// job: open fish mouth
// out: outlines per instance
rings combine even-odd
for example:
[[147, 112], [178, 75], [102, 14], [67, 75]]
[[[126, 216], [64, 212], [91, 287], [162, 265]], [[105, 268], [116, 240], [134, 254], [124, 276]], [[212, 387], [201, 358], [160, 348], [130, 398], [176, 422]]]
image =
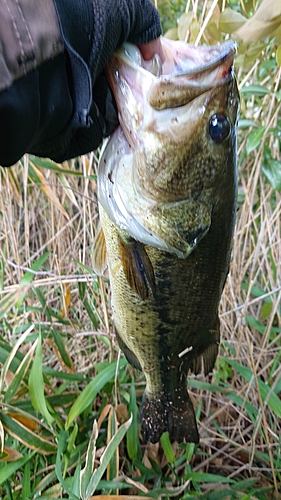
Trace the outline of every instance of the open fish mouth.
[[[237, 49], [237, 43], [231, 40], [216, 46], [192, 46], [180, 41], [172, 41], [162, 37], [162, 44], [166, 62], [162, 64], [157, 53], [151, 61], [145, 61], [137, 47], [126, 42], [114, 55], [110, 62], [111, 67], [116, 65], [116, 70], [112, 78], [112, 70], [108, 75], [118, 104], [118, 93], [116, 85], [120, 87], [121, 92], [127, 93], [127, 84], [136, 96], [147, 100], [153, 109], [160, 110], [181, 106], [187, 103], [212, 87], [222, 84], [232, 78], [233, 64]], [[152, 75], [148, 78], [147, 71]], [[136, 79], [136, 72], [139, 73]]]

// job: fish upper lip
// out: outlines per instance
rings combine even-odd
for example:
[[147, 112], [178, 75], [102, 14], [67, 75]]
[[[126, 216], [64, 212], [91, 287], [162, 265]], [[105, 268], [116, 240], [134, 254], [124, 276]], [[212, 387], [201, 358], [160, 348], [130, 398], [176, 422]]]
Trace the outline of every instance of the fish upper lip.
[[124, 44], [113, 56], [113, 66], [115, 77], [111, 76], [109, 80], [114, 93], [117, 85], [121, 86], [122, 82], [126, 84], [131, 88], [131, 92], [137, 96], [135, 100], [139, 100], [138, 94], [142, 95], [149, 103], [152, 109], [159, 111], [168, 108], [178, 107], [188, 103], [204, 92], [227, 82], [233, 78], [233, 64], [237, 49], [237, 43], [233, 41], [227, 41], [220, 45], [206, 46], [192, 46], [180, 41], [176, 42], [176, 47], [171, 45], [173, 41], [163, 38], [162, 43], [166, 58], [163, 68], [163, 75], [157, 76], [150, 71], [153, 59], [149, 62], [145, 62], [136, 46], [129, 44]]
[[[223, 64], [227, 61], [230, 61], [230, 66], [232, 66], [235, 57], [237, 53], [238, 45], [235, 41], [230, 41], [218, 46], [223, 49], [221, 54], [216, 58], [200, 66], [192, 68], [188, 71], [188, 70], [180, 72], [173, 73], [171, 76], [175, 78], [183, 76], [200, 75], [206, 72], [210, 72]], [[162, 78], [166, 75], [161, 75], [163, 76], [159, 78]]]
[[[164, 81], [175, 79], [182, 77], [188, 77], [193, 78], [201, 76], [205, 73], [211, 72], [228, 61], [229, 61], [229, 67], [231, 67], [237, 53], [238, 45], [236, 41], [227, 41], [220, 45], [209, 46], [209, 55], [213, 52], [218, 52], [218, 55], [214, 59], [209, 59], [204, 63], [200, 65], [195, 65], [184, 70], [177, 70], [157, 76], [153, 75], [156, 80], [166, 80]], [[126, 43], [125, 46], [121, 47], [117, 53], [124, 63], [133, 69], [141, 71], [149, 71], [147, 68], [147, 64], [145, 61], [141, 65], [141, 58], [137, 61], [130, 56], [130, 52], [126, 49]], [[189, 46], [193, 49], [198, 51], [202, 50], [202, 46]], [[193, 61], [195, 62], [191, 54], [186, 56], [186, 60]], [[205, 45], [203, 50], [206, 50], [206, 58], [208, 54]], [[201, 58], [204, 58], [203, 54]]]

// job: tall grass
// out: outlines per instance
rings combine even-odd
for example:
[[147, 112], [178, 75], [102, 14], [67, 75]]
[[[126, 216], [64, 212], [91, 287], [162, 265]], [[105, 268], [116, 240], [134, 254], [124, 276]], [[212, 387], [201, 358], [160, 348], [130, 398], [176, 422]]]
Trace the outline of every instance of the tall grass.
[[[239, 204], [231, 267], [220, 308], [222, 340], [215, 371], [207, 377], [190, 377], [188, 385], [197, 413], [201, 440], [199, 446], [171, 444], [166, 434], [159, 445], [144, 446], [139, 432], [138, 407], [144, 386], [143, 376], [128, 365], [116, 344], [110, 304], [110, 287], [107, 279], [101, 280], [92, 272], [92, 249], [98, 217], [96, 192], [97, 152], [60, 165], [34, 157], [26, 157], [11, 169], [0, 169], [0, 447], [0, 499], [66, 498], [80, 499], [107, 497], [145, 498], [268, 499], [281, 497], [281, 319], [281, 152], [280, 85], [281, 9], [278, 0], [270, 3], [264, 0], [260, 23], [255, 14], [261, 2], [194, 2], [158, 0], [158, 7], [169, 36], [182, 38], [191, 43], [216, 43], [229, 37], [239, 40], [239, 54], [236, 61], [236, 70], [241, 93], [241, 115], [239, 131]], [[243, 25], [248, 17], [252, 24]]]

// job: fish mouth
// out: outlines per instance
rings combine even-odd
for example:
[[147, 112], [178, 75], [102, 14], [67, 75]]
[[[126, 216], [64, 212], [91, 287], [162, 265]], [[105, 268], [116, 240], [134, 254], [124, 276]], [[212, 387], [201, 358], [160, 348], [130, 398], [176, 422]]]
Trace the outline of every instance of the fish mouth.
[[[129, 43], [125, 43], [114, 55], [110, 64], [118, 63], [118, 68], [115, 73], [115, 80], [110, 78], [112, 87], [116, 98], [116, 84], [122, 85], [122, 81], [127, 83], [134, 94], [142, 94], [143, 99], [146, 99], [154, 110], [161, 110], [181, 106], [186, 104], [208, 90], [226, 82], [232, 78], [233, 70], [233, 64], [237, 51], [237, 43], [231, 40], [216, 46], [192, 46], [180, 41], [172, 41], [162, 37], [162, 45], [165, 57], [163, 65], [157, 53], [151, 61], [145, 61], [137, 47]], [[148, 72], [151, 76], [148, 80]]]

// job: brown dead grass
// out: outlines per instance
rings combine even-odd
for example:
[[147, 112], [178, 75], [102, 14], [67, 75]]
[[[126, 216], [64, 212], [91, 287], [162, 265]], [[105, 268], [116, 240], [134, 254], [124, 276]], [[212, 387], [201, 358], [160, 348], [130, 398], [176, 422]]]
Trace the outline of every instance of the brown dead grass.
[[[271, 188], [260, 172], [262, 158], [258, 150], [241, 166], [239, 175], [240, 189], [244, 194], [244, 200], [238, 211], [232, 262], [229, 276], [221, 302], [222, 339], [224, 344], [228, 343], [235, 351], [234, 359], [251, 370], [254, 375], [249, 383], [233, 369], [230, 382], [235, 393], [259, 410], [257, 422], [252, 422], [244, 408], [236, 405], [224, 394], [192, 390], [195, 403], [203, 402], [200, 422], [201, 450], [207, 453], [206, 457], [194, 456], [193, 471], [206, 471], [233, 477], [253, 477], [260, 475], [262, 484], [274, 482], [277, 489], [278, 480], [272, 457], [278, 455], [279, 438], [281, 425], [267, 405], [263, 403], [255, 379], [260, 376], [266, 383], [270, 375], [272, 390], [281, 378], [280, 362], [273, 366], [280, 349], [280, 335], [270, 338], [271, 325], [280, 326], [281, 268], [281, 249], [280, 228], [281, 196]], [[0, 297], [19, 288], [19, 282], [25, 272], [39, 256], [48, 249], [52, 250], [47, 267], [49, 271], [35, 275], [33, 286], [43, 288], [48, 305], [63, 309], [64, 286], [70, 284], [72, 297], [69, 309], [69, 318], [75, 309], [79, 322], [73, 320], [72, 327], [68, 327], [69, 339], [68, 348], [76, 369], [83, 373], [90, 373], [94, 364], [108, 357], [109, 351], [102, 342], [97, 340], [97, 333], [102, 332], [110, 338], [113, 331], [110, 307], [107, 292], [96, 293], [94, 285], [97, 278], [89, 273], [84, 273], [77, 267], [76, 260], [91, 268], [91, 253], [97, 219], [96, 188], [95, 181], [84, 179], [70, 179], [77, 201], [77, 207], [70, 203], [54, 172], [44, 172], [47, 181], [68, 213], [69, 221], [37, 187], [24, 181], [26, 166], [16, 165], [12, 171], [2, 170], [1, 183], [0, 210], [2, 214], [0, 236], [1, 254], [5, 264], [4, 288], [0, 292]], [[86, 282], [90, 294], [96, 294], [96, 302], [101, 320], [99, 331], [94, 331], [79, 296], [77, 287], [80, 280]], [[266, 328], [264, 335], [249, 326], [245, 318], [249, 315], [260, 320], [265, 297], [271, 297], [272, 310], [263, 322]], [[13, 330], [33, 319], [32, 313], [25, 310], [21, 315], [9, 315], [9, 323]], [[265, 293], [260, 297], [252, 296], [250, 287], [248, 291], [241, 287], [242, 283], [259, 286]], [[79, 168], [95, 169], [94, 157], [89, 159], [85, 157], [80, 159]], [[55, 354], [49, 350], [45, 352], [51, 365], [58, 364]], [[12, 175], [18, 181], [20, 195], [17, 200]], [[265, 453], [268, 458], [257, 462], [257, 451]], [[222, 349], [220, 360], [226, 355]], [[216, 426], [224, 431], [224, 438]], [[11, 342], [16, 341], [11, 333]], [[217, 382], [210, 377], [209, 382]]]
[[[261, 487], [274, 484], [276, 493], [280, 487], [281, 464], [280, 449], [281, 424], [268, 405], [268, 398], [263, 403], [257, 380], [259, 376], [266, 384], [269, 379], [272, 391], [280, 381], [281, 371], [279, 359], [281, 335], [271, 336], [271, 326], [281, 327], [280, 309], [281, 287], [281, 194], [273, 190], [261, 172], [263, 157], [263, 141], [239, 166], [239, 192], [243, 199], [238, 211], [231, 268], [221, 303], [221, 319], [223, 344], [218, 365], [220, 371], [224, 357], [231, 358], [252, 371], [252, 379], [248, 382], [233, 368], [226, 380], [231, 384], [234, 393], [243, 399], [244, 403], [239, 407], [224, 393], [191, 390], [195, 404], [203, 403], [200, 420], [201, 450], [207, 455], [194, 455], [192, 466], [193, 471], [211, 472], [232, 477], [259, 477]], [[49, 305], [61, 311], [64, 307], [66, 285], [70, 285], [72, 297], [66, 313], [72, 320], [72, 327], [67, 327], [69, 335], [68, 348], [76, 370], [89, 374], [94, 364], [108, 357], [112, 349], [96, 337], [99, 332], [114, 343], [108, 285], [95, 286], [100, 280], [77, 265], [77, 261], [92, 268], [91, 254], [97, 220], [96, 182], [86, 176], [97, 171], [96, 155], [80, 157], [78, 164], [70, 162], [67, 168], [78, 169], [85, 174], [85, 178], [67, 177], [76, 202], [72, 200], [54, 172], [42, 169], [46, 184], [67, 213], [68, 217], [54, 203], [52, 196], [48, 198], [28, 177], [28, 158], [11, 169], [1, 169], [0, 184], [0, 257], [4, 265], [4, 278], [0, 299], [12, 292], [20, 292], [19, 281], [35, 260], [47, 250], [51, 250], [46, 272], [37, 272], [32, 285], [41, 288]], [[264, 122], [267, 129], [276, 125], [280, 106], [273, 95], [264, 97], [263, 110], [250, 107], [241, 111], [250, 119], [256, 119], [260, 112], [266, 110]], [[78, 282], [86, 282], [88, 295], [94, 298], [100, 320], [98, 332], [94, 330], [78, 294]], [[34, 319], [33, 313], [25, 308], [21, 314], [12, 309], [8, 319], [12, 331], [6, 334], [12, 344], [16, 341], [14, 333], [22, 325]], [[248, 315], [257, 320], [266, 327], [263, 335], [249, 325]], [[253, 422], [244, 408], [247, 403], [258, 409], [258, 418]], [[46, 355], [54, 368], [59, 360], [46, 344]], [[263, 81], [274, 89], [279, 88], [280, 70], [272, 81]], [[248, 134], [242, 133], [239, 138], [239, 153], [244, 151]], [[272, 140], [271, 145], [274, 157], [280, 161], [279, 145]], [[255, 81], [255, 75], [252, 71], [249, 75], [239, 75], [239, 81]], [[271, 299], [272, 307], [263, 317], [263, 308], [267, 298]], [[253, 292], [252, 286], [259, 287], [264, 293], [258, 297]], [[215, 384], [217, 380], [215, 375], [207, 380]], [[279, 466], [274, 465], [274, 458], [279, 456]]]

